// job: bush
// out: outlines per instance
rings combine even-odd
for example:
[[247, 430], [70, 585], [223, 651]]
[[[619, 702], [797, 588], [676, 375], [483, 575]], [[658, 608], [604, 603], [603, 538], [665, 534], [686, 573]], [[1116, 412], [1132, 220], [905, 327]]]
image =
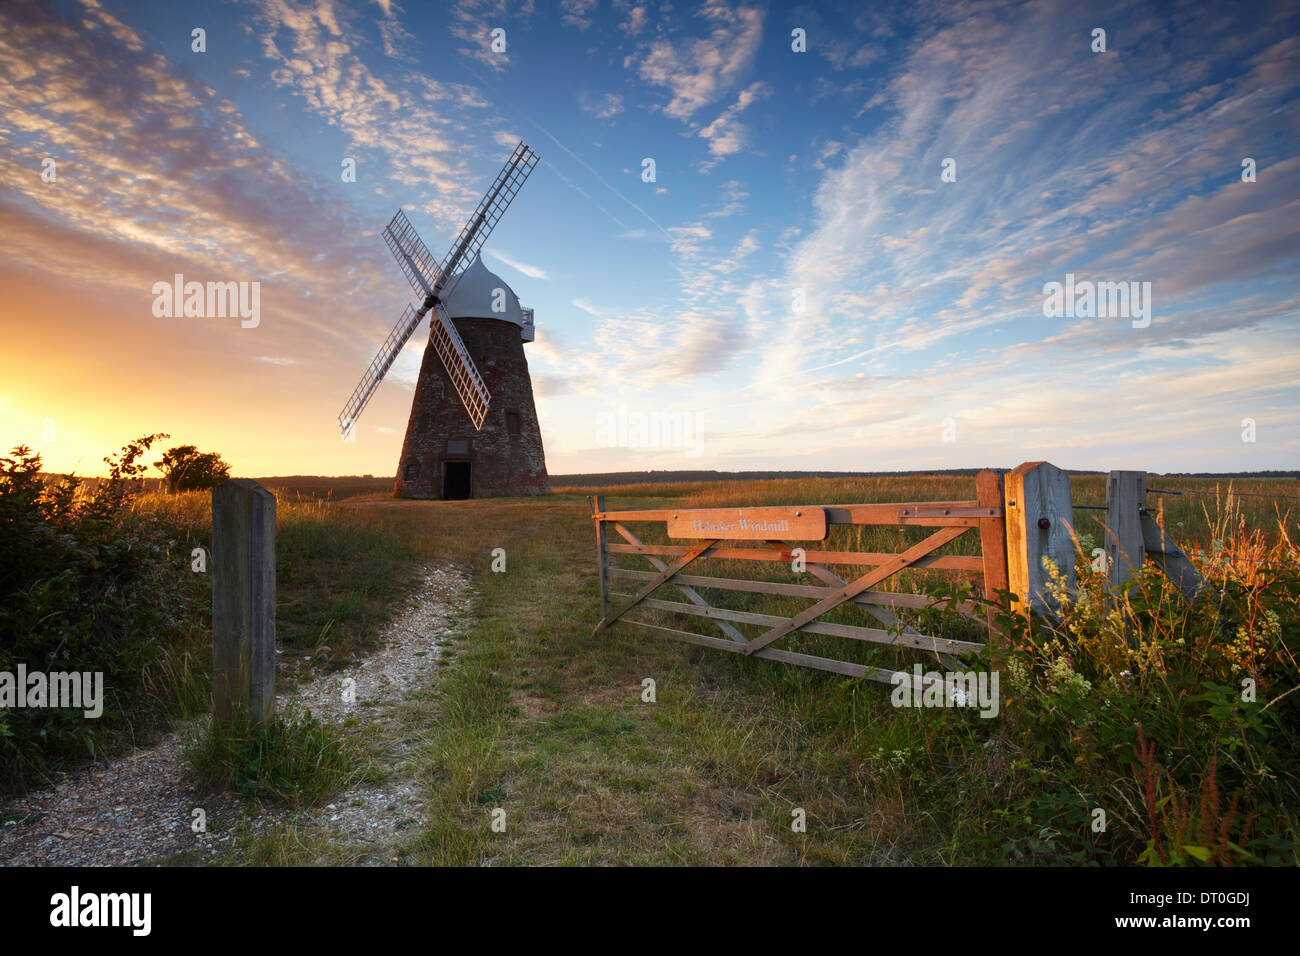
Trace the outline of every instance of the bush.
[[205, 583], [189, 573], [189, 552], [195, 532], [131, 508], [146, 466], [138, 461], [158, 435], [139, 438], [107, 461], [110, 475], [90, 491], [76, 476], [47, 480], [40, 474], [41, 457], [22, 445], [0, 460], [0, 671], [14, 672], [20, 662], [30, 671], [102, 672], [105, 710], [99, 719], [86, 719], [80, 711], [48, 708], [0, 710], [0, 788], [24, 787], [71, 758], [93, 755], [111, 732], [133, 733], [166, 714], [189, 710], [204, 699], [206, 656], [202, 652], [208, 607]]
[[173, 493], [179, 492], [211, 489], [229, 478], [230, 467], [217, 453], [200, 453], [195, 445], [186, 445], [171, 448], [154, 465], [163, 472], [169, 490]]
[[[1295, 652], [1300, 638], [1300, 564], [1284, 533], [1276, 546], [1261, 550], [1261, 535], [1229, 517], [1233, 530], [1218, 539], [1217, 559], [1202, 566], [1211, 587], [1189, 606], [1160, 572], [1149, 565], [1136, 577], [1134, 589], [1116, 605], [1109, 604], [1106, 578], [1078, 562], [1079, 589], [1072, 596], [1057, 584], [1064, 611], [1058, 621], [1004, 616], [1013, 647], [1004, 660], [1003, 696], [1006, 727], [998, 740], [1013, 770], [990, 797], [1006, 799], [1004, 853], [1015, 861], [1166, 865], [1269, 863], [1294, 865], [1300, 861], [1296, 808], [1300, 806], [1300, 764], [1296, 760], [1300, 713]], [[1095, 810], [1104, 810], [1105, 829], [1094, 830]]]

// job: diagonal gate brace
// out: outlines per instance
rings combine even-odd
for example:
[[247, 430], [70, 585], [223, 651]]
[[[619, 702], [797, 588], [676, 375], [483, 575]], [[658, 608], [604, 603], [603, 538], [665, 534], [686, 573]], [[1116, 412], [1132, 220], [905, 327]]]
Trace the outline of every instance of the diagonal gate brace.
[[[739, 644], [747, 644], [747, 639], [740, 631], [727, 621], [718, 619], [711, 619], [730, 639]], [[708, 608], [712, 607], [696, 590], [685, 584], [675, 583], [675, 585], [690, 602], [699, 607]], [[619, 522], [614, 522], [614, 527], [625, 540], [634, 545], [644, 544], [634, 533]], [[643, 555], [657, 571], [665, 571], [668, 565], [653, 555]]]
[[943, 528], [869, 573], [857, 579], [789, 620], [785, 621], [752, 640], [741, 652], [750, 655], [829, 611], [883, 580], [904, 569], [926, 555], [960, 536], [968, 529], [964, 527]]
[[[903, 634], [914, 637], [927, 637], [907, 624], [886, 608], [868, 603], [858, 603], [861, 608], [889, 628], [901, 626]], [[849, 582], [817, 563], [807, 563], [806, 570], [824, 582], [835, 587], [845, 587]], [[956, 669], [956, 659], [933, 648], [931, 650], [940, 662], [951, 669]], [[793, 546], [787, 542], [770, 540], [768, 544], [775, 549], [784, 552], [789, 552]]]
[[595, 634], [606, 628], [650, 594], [677, 574], [706, 551], [717, 543], [716, 539], [706, 539], [687, 551], [678, 562], [666, 568], [632, 597], [610, 613], [596, 625], [592, 633]]

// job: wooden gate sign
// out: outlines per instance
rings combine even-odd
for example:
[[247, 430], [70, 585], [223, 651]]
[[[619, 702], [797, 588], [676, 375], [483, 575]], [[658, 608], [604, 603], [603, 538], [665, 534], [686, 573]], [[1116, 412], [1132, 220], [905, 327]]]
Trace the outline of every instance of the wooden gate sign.
[[771, 539], [824, 540], [827, 534], [826, 514], [823, 508], [801, 506], [687, 510], [673, 512], [667, 523], [667, 536], [678, 538], [693, 538], [767, 540]]

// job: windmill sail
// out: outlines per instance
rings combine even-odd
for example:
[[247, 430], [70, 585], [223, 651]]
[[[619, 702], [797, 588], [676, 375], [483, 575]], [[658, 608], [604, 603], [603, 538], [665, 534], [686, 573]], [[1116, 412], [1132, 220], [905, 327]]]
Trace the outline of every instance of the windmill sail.
[[355, 421], [425, 314], [431, 310], [437, 311], [437, 320], [431, 322], [431, 340], [476, 430], [481, 429], [491, 397], [483, 380], [441, 300], [451, 294], [465, 269], [472, 262], [540, 159], [522, 140], [516, 147], [441, 263], [437, 263], [401, 209], [383, 230], [383, 238], [414, 290], [425, 297], [420, 310], [408, 306], [363, 376], [338, 418], [344, 437], [352, 431]]
[[381, 347], [338, 417], [342, 433], [345, 438], [352, 432], [357, 419], [405, 344], [418, 326], [422, 317], [412, 306], [408, 304]]
[[440, 268], [403, 211], [399, 210], [383, 231], [384, 240], [417, 294], [426, 295], [434, 292], [436, 281], [441, 273]]
[[434, 308], [438, 316], [431, 324], [431, 340], [476, 430], [481, 430], [490, 402], [490, 394], [468, 351], [443, 305], [439, 302]]
[[439, 295], [445, 299], [453, 290], [465, 268], [471, 264], [539, 160], [539, 156], [521, 141], [516, 148], [467, 222], [450, 251], [441, 264], [439, 277], [445, 284], [435, 285]]

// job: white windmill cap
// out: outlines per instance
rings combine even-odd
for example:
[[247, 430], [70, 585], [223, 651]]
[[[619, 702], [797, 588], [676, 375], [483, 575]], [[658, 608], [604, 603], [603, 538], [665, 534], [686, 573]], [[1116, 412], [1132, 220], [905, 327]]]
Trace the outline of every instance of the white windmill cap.
[[[480, 256], [476, 256], [473, 261], [463, 272], [452, 292], [444, 301], [445, 308], [452, 318], [493, 318], [511, 322], [524, 328], [525, 318], [517, 296], [507, 283], [484, 265]], [[494, 300], [504, 307], [503, 311], [493, 311]]]

